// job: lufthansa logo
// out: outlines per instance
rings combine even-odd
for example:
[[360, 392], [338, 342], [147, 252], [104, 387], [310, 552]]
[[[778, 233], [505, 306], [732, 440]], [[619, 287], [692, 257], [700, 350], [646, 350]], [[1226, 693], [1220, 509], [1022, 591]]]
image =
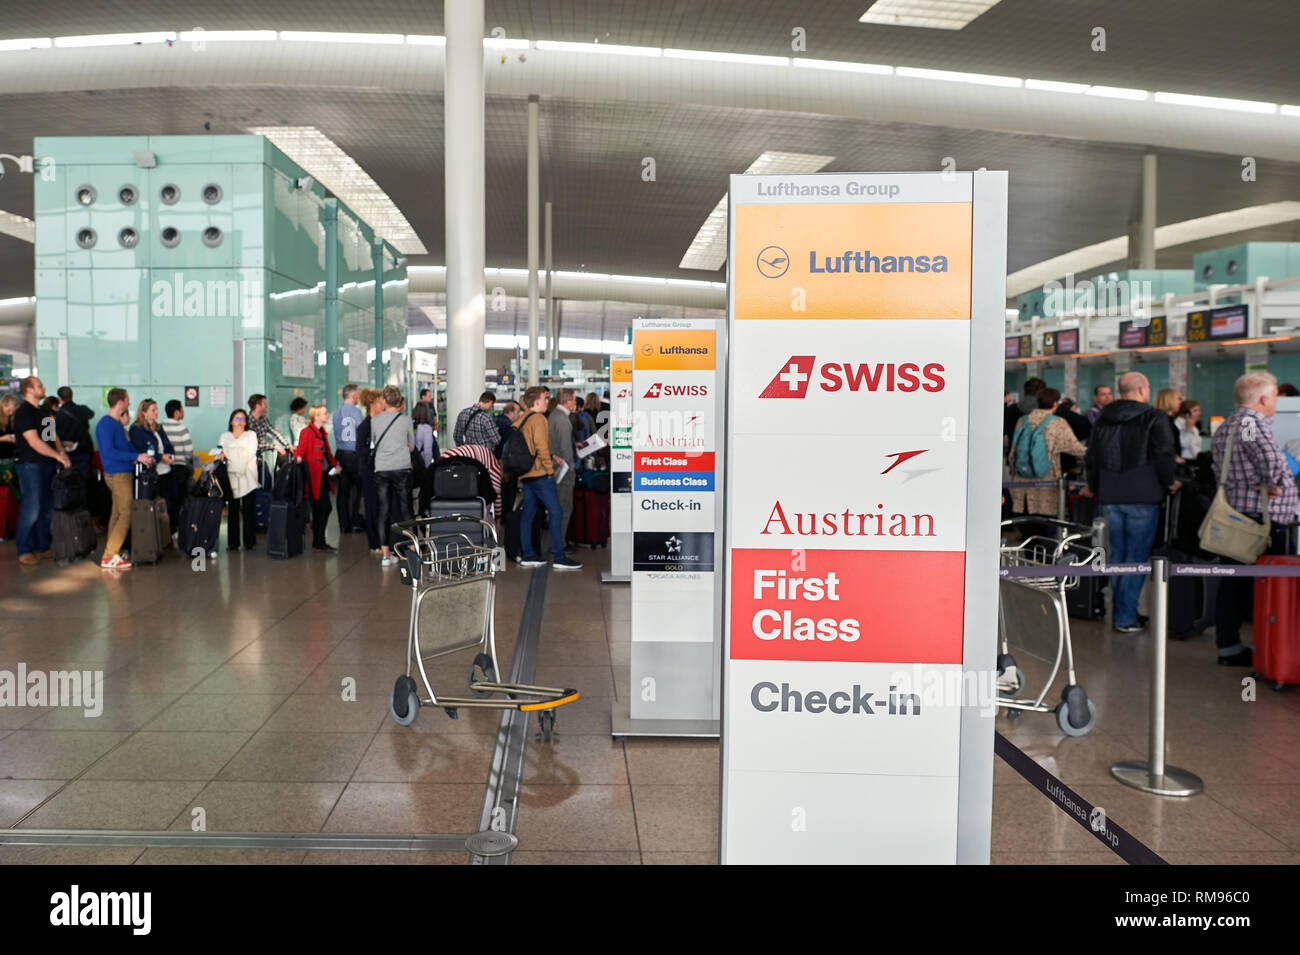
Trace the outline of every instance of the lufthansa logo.
[[758, 269], [763, 276], [773, 279], [778, 278], [785, 274], [789, 266], [789, 257], [785, 250], [778, 246], [768, 246], [758, 253], [756, 264]]
[[654, 354], [654, 346], [650, 343], [646, 343], [641, 346], [640, 353], [646, 356], [650, 356]]

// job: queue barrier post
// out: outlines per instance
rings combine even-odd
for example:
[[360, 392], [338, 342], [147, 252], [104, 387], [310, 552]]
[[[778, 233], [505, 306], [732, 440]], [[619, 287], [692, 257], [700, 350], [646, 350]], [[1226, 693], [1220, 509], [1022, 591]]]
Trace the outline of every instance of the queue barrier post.
[[1165, 761], [1166, 658], [1167, 650], [1169, 561], [1167, 557], [1153, 555], [1151, 573], [1152, 591], [1151, 624], [1152, 646], [1148, 760], [1121, 761], [1111, 766], [1111, 773], [1119, 781], [1133, 788], [1156, 795], [1185, 797], [1203, 793], [1204, 785], [1200, 778], [1187, 770], [1167, 765]]

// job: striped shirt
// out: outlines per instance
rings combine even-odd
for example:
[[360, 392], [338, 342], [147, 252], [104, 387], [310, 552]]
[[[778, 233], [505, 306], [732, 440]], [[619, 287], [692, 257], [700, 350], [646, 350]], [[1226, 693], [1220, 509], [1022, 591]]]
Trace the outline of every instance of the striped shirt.
[[[1290, 524], [1296, 522], [1300, 496], [1282, 450], [1273, 434], [1271, 419], [1257, 410], [1238, 407], [1218, 428], [1212, 440], [1212, 452], [1216, 475], [1229, 504], [1238, 511], [1250, 514], [1261, 514], [1261, 499], [1259, 485], [1281, 486], [1281, 495], [1268, 498], [1270, 519], [1280, 524]], [[1230, 431], [1233, 435], [1232, 453], [1227, 475], [1223, 474], [1223, 458]]]
[[160, 423], [166, 435], [172, 446], [173, 460], [173, 466], [180, 468], [192, 467], [194, 459], [193, 455], [194, 447], [192, 436], [186, 425], [181, 421], [170, 419], [162, 419]]

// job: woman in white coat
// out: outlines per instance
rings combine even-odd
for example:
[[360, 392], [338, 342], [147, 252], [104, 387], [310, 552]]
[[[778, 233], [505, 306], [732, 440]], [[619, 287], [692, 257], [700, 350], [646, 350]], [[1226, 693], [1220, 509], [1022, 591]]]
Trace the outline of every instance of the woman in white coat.
[[228, 509], [228, 546], [230, 551], [238, 551], [241, 543], [241, 511], [242, 515], [243, 545], [248, 550], [254, 549], [256, 534], [255, 493], [259, 486], [257, 476], [258, 439], [256, 433], [247, 427], [248, 415], [244, 409], [237, 409], [230, 415], [228, 431], [219, 438], [220, 453], [216, 460], [224, 462], [229, 492], [227, 499]]

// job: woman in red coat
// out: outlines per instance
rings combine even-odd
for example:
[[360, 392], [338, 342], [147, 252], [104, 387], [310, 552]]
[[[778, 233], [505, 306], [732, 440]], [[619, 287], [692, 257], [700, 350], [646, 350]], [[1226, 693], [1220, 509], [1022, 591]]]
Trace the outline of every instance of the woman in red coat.
[[[309, 408], [306, 416], [309, 424], [300, 432], [294, 460], [306, 461], [308, 474], [304, 495], [311, 503], [313, 531], [313, 549], [329, 553], [337, 553], [336, 549], [326, 543], [325, 535], [326, 525], [331, 511], [330, 494], [332, 487], [331, 476], [340, 472], [337, 462], [331, 451], [325, 428], [329, 418], [329, 413], [325, 405], [316, 405]], [[330, 466], [328, 472], [325, 466], [327, 462]]]

